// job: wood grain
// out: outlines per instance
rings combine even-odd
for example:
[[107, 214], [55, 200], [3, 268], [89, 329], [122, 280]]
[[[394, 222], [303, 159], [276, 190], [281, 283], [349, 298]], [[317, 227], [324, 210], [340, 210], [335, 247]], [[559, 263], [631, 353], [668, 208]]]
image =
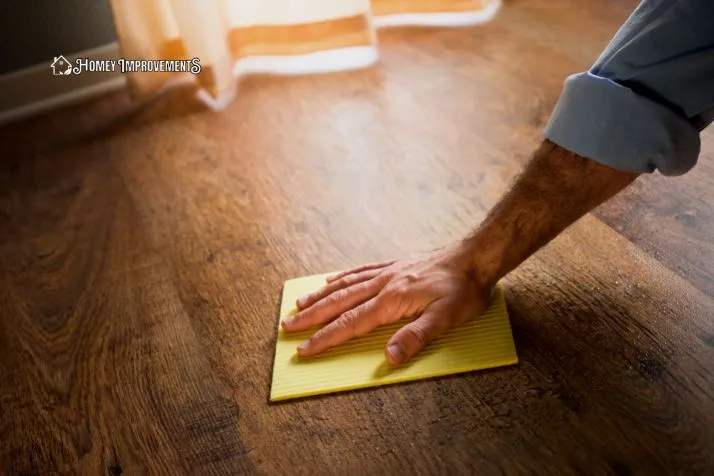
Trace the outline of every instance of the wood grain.
[[182, 306], [160, 256], [148, 246], [138, 216], [117, 171], [106, 157], [105, 144], [101, 143], [22, 167], [3, 177], [0, 198], [3, 220], [0, 260], [3, 269], [2, 316], [0, 320], [0, 372], [4, 381], [0, 391], [1, 423], [0, 474], [176, 474], [219, 472], [234, 474], [252, 468], [238, 430], [239, 405], [225, 394], [195, 336], [190, 317]]
[[574, 473], [591, 473], [591, 467], [603, 466], [596, 474], [606, 473], [609, 467], [616, 474], [706, 474], [714, 467], [714, 462], [707, 443], [713, 436], [711, 415], [714, 408], [714, 383], [708, 370], [714, 363], [714, 348], [711, 341], [714, 329], [714, 301], [683, 280], [678, 278], [639, 249], [594, 218], [588, 216], [547, 248], [527, 262], [509, 278], [510, 300], [515, 333], [521, 356], [558, 389], [554, 396], [573, 413], [563, 424], [554, 413], [551, 419], [560, 429], [551, 428], [548, 432], [573, 441], [567, 463]]
[[714, 200], [711, 192], [714, 188], [714, 136], [710, 130], [702, 134], [702, 153], [696, 166], [688, 173], [680, 177], [670, 178], [657, 174], [642, 181], [598, 210], [596, 215], [680, 275], [688, 279], [710, 297], [714, 297]]
[[[270, 405], [268, 399], [280, 290], [285, 279], [423, 251], [460, 237], [484, 217], [536, 145], [566, 75], [586, 67], [585, 57], [598, 49], [628, 13], [622, 2], [509, 2], [497, 22], [479, 28], [386, 30], [380, 34], [381, 65], [368, 71], [290, 79], [256, 77], [242, 81], [236, 101], [220, 114], [200, 110], [189, 89], [177, 90], [108, 127], [126, 101], [120, 95], [0, 130], [3, 153], [0, 202], [0, 474], [524, 474], [701, 475], [714, 473], [714, 377], [714, 306], [709, 219], [712, 141], [705, 139], [702, 164], [681, 179], [648, 178], [584, 219], [506, 278], [506, 290], [520, 361], [517, 367]], [[556, 41], [547, 31], [582, 42]]]

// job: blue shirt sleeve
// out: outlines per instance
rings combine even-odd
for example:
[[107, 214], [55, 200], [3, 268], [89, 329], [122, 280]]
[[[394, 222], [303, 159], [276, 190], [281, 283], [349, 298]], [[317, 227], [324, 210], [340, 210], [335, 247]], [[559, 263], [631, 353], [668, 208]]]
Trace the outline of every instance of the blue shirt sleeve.
[[700, 150], [699, 134], [714, 118], [714, 0], [643, 0], [618, 32], [590, 70], [567, 78], [561, 96], [545, 129], [545, 138], [577, 154], [617, 169], [639, 173], [659, 172], [671, 176], [684, 174], [696, 164]]

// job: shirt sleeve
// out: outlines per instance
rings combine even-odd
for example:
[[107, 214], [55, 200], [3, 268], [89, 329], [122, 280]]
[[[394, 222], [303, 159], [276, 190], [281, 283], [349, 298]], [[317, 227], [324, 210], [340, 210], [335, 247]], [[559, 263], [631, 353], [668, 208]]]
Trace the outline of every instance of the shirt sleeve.
[[617, 169], [638, 173], [658, 172], [671, 176], [684, 174], [696, 164], [700, 150], [699, 133], [714, 119], [714, 0], [643, 0], [620, 29], [590, 71], [567, 77], [561, 96], [545, 129], [546, 138], [572, 152]]

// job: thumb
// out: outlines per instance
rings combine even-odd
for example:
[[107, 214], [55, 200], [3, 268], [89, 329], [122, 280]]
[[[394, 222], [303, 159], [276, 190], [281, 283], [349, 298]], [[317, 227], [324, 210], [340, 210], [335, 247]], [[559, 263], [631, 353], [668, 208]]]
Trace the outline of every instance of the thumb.
[[392, 365], [399, 365], [405, 363], [419, 353], [429, 343], [452, 327], [451, 313], [453, 309], [442, 301], [437, 301], [425, 310], [420, 317], [398, 330], [389, 341], [385, 350], [385, 356]]

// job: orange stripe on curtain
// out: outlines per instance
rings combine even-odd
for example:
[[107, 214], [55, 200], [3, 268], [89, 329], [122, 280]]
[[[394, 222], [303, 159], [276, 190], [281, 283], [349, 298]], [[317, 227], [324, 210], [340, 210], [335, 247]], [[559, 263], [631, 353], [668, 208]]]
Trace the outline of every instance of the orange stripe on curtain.
[[305, 54], [334, 49], [357, 46], [370, 46], [372, 42], [368, 20], [365, 15], [357, 15], [352, 17], [335, 19], [318, 22], [294, 25], [265, 25], [230, 29], [228, 41], [230, 50], [234, 58], [238, 59], [248, 56], [262, 56], [267, 55], [276, 56]]
[[427, 13], [451, 13], [480, 11], [486, 7], [488, 0], [371, 0], [372, 11], [375, 16], [402, 14]]

